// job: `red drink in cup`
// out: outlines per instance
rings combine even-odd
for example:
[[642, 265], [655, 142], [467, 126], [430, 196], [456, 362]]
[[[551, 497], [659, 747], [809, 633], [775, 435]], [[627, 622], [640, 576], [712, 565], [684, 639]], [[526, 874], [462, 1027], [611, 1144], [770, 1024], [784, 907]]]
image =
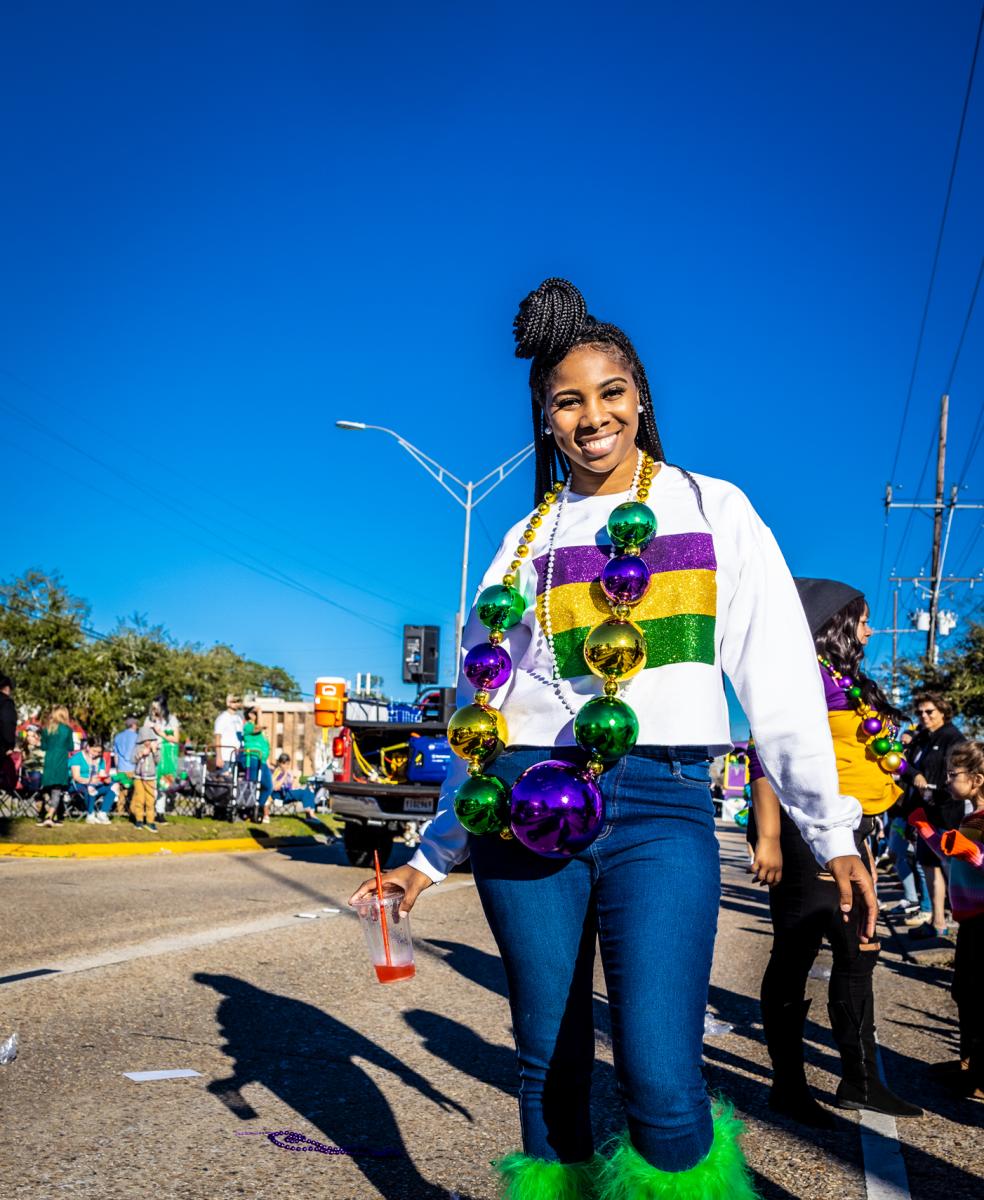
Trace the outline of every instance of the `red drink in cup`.
[[399, 911], [404, 895], [403, 889], [393, 884], [384, 884], [382, 904], [376, 892], [353, 905], [359, 917], [373, 965], [380, 983], [390, 983], [414, 977], [415, 971], [409, 915]]

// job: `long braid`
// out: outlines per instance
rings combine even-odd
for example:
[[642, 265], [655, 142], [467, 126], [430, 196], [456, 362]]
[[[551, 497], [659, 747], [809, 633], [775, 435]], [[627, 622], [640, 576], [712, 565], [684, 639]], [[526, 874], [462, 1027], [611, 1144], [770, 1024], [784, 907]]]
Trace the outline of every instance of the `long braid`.
[[[638, 391], [641, 409], [636, 445], [659, 462], [666, 461], [655, 418], [651, 394], [645, 369], [631, 340], [619, 326], [598, 321], [588, 313], [583, 297], [574, 284], [559, 278], [552, 278], [545, 281], [522, 301], [513, 323], [517, 357], [532, 358], [529, 380], [535, 452], [535, 499], [537, 503], [555, 480], [566, 479], [570, 472], [569, 463], [547, 430], [544, 406], [548, 386], [554, 369], [575, 346], [594, 346], [620, 359], [631, 372]], [[692, 486], [697, 483], [687, 474]]]

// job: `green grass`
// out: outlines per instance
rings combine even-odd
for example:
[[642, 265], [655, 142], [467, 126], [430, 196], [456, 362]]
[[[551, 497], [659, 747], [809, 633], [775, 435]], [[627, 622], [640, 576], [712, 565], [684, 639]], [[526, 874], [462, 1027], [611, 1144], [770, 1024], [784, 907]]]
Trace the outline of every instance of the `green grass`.
[[295, 837], [321, 833], [340, 835], [343, 823], [329, 814], [319, 814], [309, 822], [293, 816], [272, 816], [269, 825], [239, 821], [234, 823], [206, 818], [198, 818], [168, 814], [167, 824], [158, 824], [158, 834], [135, 828], [128, 817], [115, 814], [110, 825], [86, 824], [84, 820], [67, 822], [55, 828], [38, 827], [33, 818], [0, 818], [0, 842], [54, 845], [58, 844], [175, 841], [192, 841], [250, 837]]

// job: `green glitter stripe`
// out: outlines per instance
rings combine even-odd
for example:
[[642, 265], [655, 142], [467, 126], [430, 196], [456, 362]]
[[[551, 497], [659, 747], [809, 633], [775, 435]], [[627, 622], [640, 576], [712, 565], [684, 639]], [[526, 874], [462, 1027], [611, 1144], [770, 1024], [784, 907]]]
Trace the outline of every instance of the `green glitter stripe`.
[[[715, 660], [715, 616], [696, 614], [683, 614], [638, 622], [646, 637], [647, 649], [647, 669], [674, 663], [697, 662], [713, 665]], [[562, 678], [572, 678], [589, 674], [583, 655], [583, 646], [590, 628], [582, 627], [554, 635], [554, 644], [558, 675]]]

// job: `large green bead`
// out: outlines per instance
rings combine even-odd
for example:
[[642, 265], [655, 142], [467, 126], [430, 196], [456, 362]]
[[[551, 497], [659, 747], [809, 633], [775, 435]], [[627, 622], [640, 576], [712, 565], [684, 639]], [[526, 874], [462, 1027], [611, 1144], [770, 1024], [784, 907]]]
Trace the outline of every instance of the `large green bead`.
[[892, 740], [885, 736], [876, 738], [871, 744], [871, 748], [877, 756], [882, 756], [892, 751]]
[[593, 628], [586, 637], [583, 653], [589, 669], [598, 677], [614, 679], [629, 679], [644, 668], [647, 652], [645, 635], [639, 626], [629, 621], [610, 619]]
[[607, 762], [613, 761], [628, 753], [636, 743], [639, 731], [638, 719], [633, 709], [622, 700], [612, 697], [599, 697], [589, 701], [579, 710], [574, 723], [574, 733], [576, 741], [581, 748]]
[[501, 751], [508, 738], [505, 720], [499, 711], [483, 706], [472, 704], [457, 709], [448, 723], [448, 739], [452, 750], [460, 757], [468, 761], [477, 760], [484, 763]]
[[527, 604], [523, 596], [517, 589], [498, 584], [484, 589], [479, 595], [476, 605], [477, 614], [482, 624], [490, 630], [499, 631], [512, 627], [522, 619]]
[[861, 687], [857, 685], [853, 685], [852, 687], [848, 688], [846, 694], [849, 699], [853, 701], [859, 701], [862, 697], [862, 691]]
[[609, 536], [615, 546], [622, 550], [632, 547], [642, 548], [656, 533], [657, 523], [655, 515], [648, 505], [638, 501], [630, 501], [618, 505], [610, 514], [607, 527]]
[[468, 832], [478, 835], [498, 833], [508, 827], [510, 818], [510, 791], [506, 784], [498, 778], [484, 775], [476, 775], [468, 778], [458, 789], [454, 803], [455, 812], [461, 824]]
[[902, 755], [905, 751], [905, 746], [901, 741], [893, 740], [891, 746], [891, 752]]

